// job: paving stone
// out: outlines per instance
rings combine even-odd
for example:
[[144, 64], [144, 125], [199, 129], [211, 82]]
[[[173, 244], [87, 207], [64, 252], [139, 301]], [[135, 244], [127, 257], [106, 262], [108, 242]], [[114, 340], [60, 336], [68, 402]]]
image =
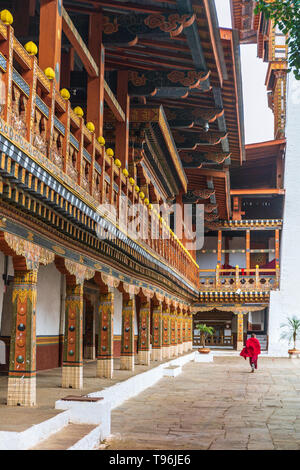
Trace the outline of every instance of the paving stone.
[[283, 359], [260, 358], [258, 371], [254, 374], [249, 374], [249, 364], [234, 357], [215, 357], [214, 362], [209, 364], [190, 363], [183, 367], [183, 373], [174, 379], [163, 378], [155, 385], [112, 412], [112, 432], [120, 434], [108, 443], [106, 449], [143, 449], [172, 450], [180, 449], [247, 450], [300, 449], [300, 369], [294, 367], [289, 360]]

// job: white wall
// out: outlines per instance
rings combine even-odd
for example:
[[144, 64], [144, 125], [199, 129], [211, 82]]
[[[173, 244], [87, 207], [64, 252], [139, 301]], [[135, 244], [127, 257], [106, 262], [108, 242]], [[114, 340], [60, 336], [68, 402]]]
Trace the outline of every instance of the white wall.
[[119, 290], [115, 288], [114, 291], [114, 325], [113, 332], [114, 330], [114, 335], [121, 335], [122, 321], [122, 294]]
[[36, 323], [36, 332], [37, 336], [42, 335], [59, 335], [60, 331], [60, 319], [61, 297], [61, 274], [56, 268], [54, 264], [51, 264], [46, 266], [40, 265], [38, 273], [37, 292]]
[[[197, 251], [197, 256], [196, 254], [197, 262], [201, 268], [199, 269], [215, 269], [217, 264], [217, 249], [218, 241], [217, 237], [205, 237], [205, 240], [204, 245], [202, 249], [207, 250], [216, 250], [216, 253], [200, 253], [200, 251]], [[224, 254], [222, 254], [222, 265], [224, 262]]]
[[280, 324], [285, 323], [287, 318], [294, 315], [300, 318], [300, 246], [299, 242], [300, 238], [300, 212], [299, 208], [300, 192], [300, 89], [300, 83], [295, 80], [292, 71], [289, 75], [289, 80], [287, 106], [287, 124], [286, 131], [287, 143], [285, 163], [285, 170], [284, 185], [286, 192], [284, 210], [284, 218], [281, 242], [281, 268], [280, 291], [272, 291], [270, 298], [269, 321], [269, 354], [280, 356], [286, 355], [289, 345], [280, 339], [281, 331]]
[[[241, 268], [245, 268], [246, 266], [246, 253], [230, 253], [229, 256], [229, 263], [230, 265], [235, 267], [237, 265]], [[229, 249], [232, 250], [244, 249], [244, 251], [246, 247], [245, 244], [245, 237], [233, 237], [229, 242]]]
[[[12, 291], [13, 283], [11, 282], [9, 286], [7, 286], [5, 292], [5, 287], [2, 275], [4, 274], [5, 264], [5, 255], [0, 251], [0, 335], [5, 336], [11, 336], [11, 328], [12, 306]], [[14, 270], [11, 256], [8, 259], [8, 273], [9, 277], [14, 275]]]

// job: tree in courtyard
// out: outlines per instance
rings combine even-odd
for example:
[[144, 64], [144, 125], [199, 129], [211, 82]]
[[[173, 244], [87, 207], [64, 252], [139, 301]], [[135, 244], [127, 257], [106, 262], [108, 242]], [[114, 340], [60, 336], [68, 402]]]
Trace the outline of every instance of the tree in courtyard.
[[284, 329], [284, 330], [281, 335], [281, 339], [287, 339], [290, 344], [292, 340], [294, 344], [294, 349], [296, 349], [296, 342], [297, 340], [300, 336], [300, 319], [295, 316], [292, 317], [288, 317], [287, 319], [287, 323], [281, 324], [280, 327]]
[[200, 339], [202, 347], [205, 348], [206, 338], [207, 340], [208, 335], [212, 336], [214, 332], [214, 328], [212, 327], [210, 327], [205, 324], [199, 324], [195, 327], [199, 330], [200, 334]]
[[255, 11], [255, 13], [259, 13], [261, 11], [267, 19], [269, 18], [273, 20], [275, 25], [277, 25], [283, 34], [287, 35], [287, 42], [289, 46], [289, 64], [291, 69], [292, 69], [297, 80], [300, 80], [300, 0], [257, 0]]

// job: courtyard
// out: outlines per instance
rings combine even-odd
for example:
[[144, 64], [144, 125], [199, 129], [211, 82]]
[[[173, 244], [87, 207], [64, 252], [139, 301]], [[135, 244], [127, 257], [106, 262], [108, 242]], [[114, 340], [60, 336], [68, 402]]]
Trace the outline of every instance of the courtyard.
[[107, 440], [100, 448], [110, 450], [182, 450], [300, 450], [300, 361], [281, 358], [260, 357], [258, 370], [252, 375], [248, 362], [239, 357], [226, 357], [216, 356], [213, 363], [198, 363], [192, 362], [184, 366], [182, 374], [175, 378], [163, 378], [154, 386], [112, 411], [112, 438]]

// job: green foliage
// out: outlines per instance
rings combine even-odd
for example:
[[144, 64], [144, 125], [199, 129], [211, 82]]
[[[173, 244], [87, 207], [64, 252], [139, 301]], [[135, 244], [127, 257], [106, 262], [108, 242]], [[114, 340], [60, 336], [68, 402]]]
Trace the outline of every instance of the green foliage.
[[198, 329], [200, 333], [201, 339], [202, 347], [205, 347], [205, 341], [208, 335], [212, 336], [214, 332], [214, 328], [212, 327], [210, 327], [205, 324], [198, 324], [197, 326], [196, 324], [196, 329]]
[[255, 13], [263, 12], [266, 18], [271, 18], [279, 28], [282, 33], [288, 35], [287, 40], [289, 47], [289, 64], [297, 80], [300, 80], [300, 0], [276, 0], [270, 4], [264, 0], [258, 0], [255, 9]]
[[296, 348], [296, 340], [299, 338], [300, 334], [300, 319], [299, 319], [295, 316], [291, 317], [287, 317], [287, 323], [281, 324], [280, 327], [286, 330], [282, 332], [280, 339], [287, 339], [289, 343], [293, 340], [294, 344], [294, 348]]

